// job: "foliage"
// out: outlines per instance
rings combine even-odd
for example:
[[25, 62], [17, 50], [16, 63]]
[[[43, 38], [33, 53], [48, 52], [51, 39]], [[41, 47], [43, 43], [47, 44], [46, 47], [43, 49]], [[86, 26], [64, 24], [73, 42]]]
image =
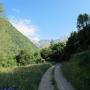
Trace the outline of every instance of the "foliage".
[[[65, 59], [68, 60], [72, 54], [76, 52], [78, 45], [78, 43], [77, 34], [78, 36], [77, 31], [76, 33], [75, 31], [71, 33], [70, 37], [69, 37], [67, 42], [66, 43], [66, 47], [64, 49], [64, 54], [63, 52], [64, 56], [64, 61]], [[67, 52], [68, 52], [68, 53], [67, 54]]]
[[43, 48], [41, 51], [41, 56], [42, 58], [47, 60], [48, 56], [49, 58], [51, 53], [52, 52], [50, 48]]
[[90, 17], [89, 15], [85, 13], [86, 14], [80, 14], [77, 19], [77, 26], [78, 30], [77, 32], [75, 31], [71, 33], [65, 45], [65, 43], [54, 43], [54, 41], [51, 41], [51, 43], [49, 48], [45, 48], [41, 50], [41, 54], [42, 58], [43, 58], [47, 61], [58, 61], [56, 62], [60, 61], [58, 62], [62, 61], [69, 60], [72, 54], [73, 55], [75, 53], [77, 53], [88, 49], [89, 47], [90, 49], [90, 36], [89, 38], [90, 34]]
[[41, 54], [42, 58], [43, 58], [47, 61], [51, 61], [60, 62], [62, 61], [63, 55], [65, 45], [66, 44], [62, 42], [58, 42], [60, 43], [52, 44], [52, 42], [49, 48], [45, 48], [41, 50]]
[[78, 17], [77, 22], [77, 26], [78, 30], [81, 30], [85, 28], [85, 27], [90, 25], [90, 16], [89, 15], [85, 13], [86, 14], [80, 14]]
[[[76, 31], [71, 33], [66, 43], [67, 44], [61, 43], [54, 44], [52, 40], [52, 42], [50, 47], [48, 48], [42, 49], [41, 54], [42, 57], [47, 61], [59, 61], [59, 62], [63, 61], [67, 61], [67, 62], [64, 63], [62, 69], [64, 74], [68, 79], [76, 88], [78, 90], [89, 90], [90, 88], [90, 50], [88, 51], [85, 50], [90, 49], [90, 16], [87, 14], [80, 14], [78, 17], [77, 22], [77, 26], [78, 30], [76, 33]], [[70, 60], [68, 61], [66, 60]], [[76, 55], [73, 55], [74, 54]]]
[[82, 14], [84, 15], [80, 14], [78, 17], [77, 21], [78, 31], [76, 32], [72, 32], [69, 38], [68, 39], [67, 44], [66, 42], [66, 46], [64, 50], [65, 50], [64, 53], [64, 58], [65, 56], [64, 60], [69, 60], [69, 58], [70, 58], [72, 54], [86, 50], [89, 48], [90, 48], [90, 16], [87, 14]]
[[[80, 14], [78, 17], [77, 21], [77, 25], [78, 31], [76, 32], [71, 33], [70, 37], [69, 37], [64, 50], [64, 58], [65, 56], [64, 60], [69, 60], [69, 61], [64, 63], [62, 68], [63, 72], [63, 73], [68, 80], [75, 86], [76, 90], [89, 90], [90, 88], [90, 49], [89, 51], [90, 47], [90, 16], [87, 14]], [[88, 50], [88, 51], [85, 50], [89, 49]]]
[[58, 43], [57, 43], [52, 46], [51, 45], [52, 53], [51, 58], [54, 62], [54, 60], [57, 62], [61, 62], [63, 59], [63, 54], [65, 46], [65, 43], [61, 42], [60, 42]]
[[1, 2], [0, 5], [0, 17], [2, 15], [4, 11], [4, 8]]
[[25, 65], [30, 64], [34, 61], [31, 60], [34, 60], [34, 55], [31, 53], [26, 52], [28, 51], [22, 50], [21, 51], [16, 57], [15, 56], [17, 64], [20, 65]]
[[90, 25], [89, 27], [85, 27], [84, 29], [79, 31], [78, 34], [78, 38], [80, 46], [79, 48], [83, 50], [88, 49], [90, 45]]
[[21, 67], [18, 67], [14, 68], [16, 67], [10, 68], [0, 68], [0, 88], [1, 90], [6, 87], [10, 88], [7, 90], [14, 90], [14, 89], [11, 88], [17, 88], [15, 90], [34, 90], [38, 90], [39, 83], [42, 77], [42, 76], [51, 65], [49, 64], [39, 64], [37, 65], [33, 65]]
[[90, 49], [89, 51], [85, 51], [74, 55], [72, 56], [69, 62], [63, 64], [62, 71], [63, 69], [63, 73], [68, 80], [75, 86], [76, 90], [89, 90], [90, 88]]

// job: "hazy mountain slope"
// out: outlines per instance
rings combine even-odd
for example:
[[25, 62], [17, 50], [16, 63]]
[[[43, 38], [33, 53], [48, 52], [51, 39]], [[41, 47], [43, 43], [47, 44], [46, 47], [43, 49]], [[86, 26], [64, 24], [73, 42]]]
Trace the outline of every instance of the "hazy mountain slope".
[[4, 62], [11, 63], [15, 61], [13, 61], [16, 54], [17, 55], [20, 51], [21, 50], [26, 50], [31, 53], [32, 53], [37, 50], [38, 50], [36, 46], [28, 39], [14, 28], [11, 24], [12, 23], [10, 23], [6, 20], [2, 18], [0, 18], [0, 65], [2, 62], [4, 66]]
[[37, 45], [39, 48], [43, 48], [51, 46], [50, 45], [50, 40], [40, 40]]
[[[37, 43], [39, 44], [36, 44], [37, 47], [42, 48], [49, 47], [50, 45], [51, 40], [41, 40]], [[52, 40], [56, 43], [61, 42], [66, 42], [67, 41], [67, 37], [62, 37], [60, 39]]]

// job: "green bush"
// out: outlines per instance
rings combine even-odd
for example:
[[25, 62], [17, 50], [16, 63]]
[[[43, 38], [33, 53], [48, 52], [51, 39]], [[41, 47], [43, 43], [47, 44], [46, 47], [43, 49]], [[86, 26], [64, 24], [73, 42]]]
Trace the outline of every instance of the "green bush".
[[15, 57], [16, 59], [17, 64], [19, 65], [23, 65], [32, 64], [34, 61], [34, 55], [33, 54], [28, 52], [29, 51], [21, 50], [21, 52]]
[[64, 49], [66, 44], [64, 42], [60, 42], [58, 43], [52, 44], [52, 42], [49, 48], [45, 48], [41, 50], [41, 57], [47, 61], [54, 62], [52, 61], [59, 62], [63, 61], [63, 57]]

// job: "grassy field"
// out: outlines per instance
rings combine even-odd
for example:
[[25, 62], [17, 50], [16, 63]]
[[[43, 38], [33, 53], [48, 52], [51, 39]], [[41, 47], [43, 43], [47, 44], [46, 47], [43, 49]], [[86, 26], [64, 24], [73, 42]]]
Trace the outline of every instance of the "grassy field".
[[8, 68], [0, 68], [0, 90], [2, 90], [2, 89], [7, 87], [8, 88], [10, 89], [4, 89], [7, 90], [38, 90], [38, 86], [42, 76], [45, 72], [51, 65], [49, 64], [40, 64], [38, 65], [33, 65], [22, 67]]
[[84, 51], [86, 52], [79, 53], [75, 55], [73, 55], [68, 63], [64, 63], [62, 68], [63, 72], [63, 73], [68, 80], [73, 84], [74, 87], [75, 85], [76, 90], [90, 90], [90, 51]]

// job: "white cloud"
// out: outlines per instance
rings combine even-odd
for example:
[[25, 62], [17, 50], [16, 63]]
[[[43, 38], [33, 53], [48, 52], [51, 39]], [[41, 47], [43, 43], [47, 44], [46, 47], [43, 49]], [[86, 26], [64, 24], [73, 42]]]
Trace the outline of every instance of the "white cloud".
[[33, 43], [37, 43], [39, 40], [39, 36], [37, 32], [38, 32], [38, 28], [34, 25], [32, 25], [31, 20], [27, 19], [21, 19], [11, 18], [9, 19], [13, 26], [24, 35], [30, 39]]

